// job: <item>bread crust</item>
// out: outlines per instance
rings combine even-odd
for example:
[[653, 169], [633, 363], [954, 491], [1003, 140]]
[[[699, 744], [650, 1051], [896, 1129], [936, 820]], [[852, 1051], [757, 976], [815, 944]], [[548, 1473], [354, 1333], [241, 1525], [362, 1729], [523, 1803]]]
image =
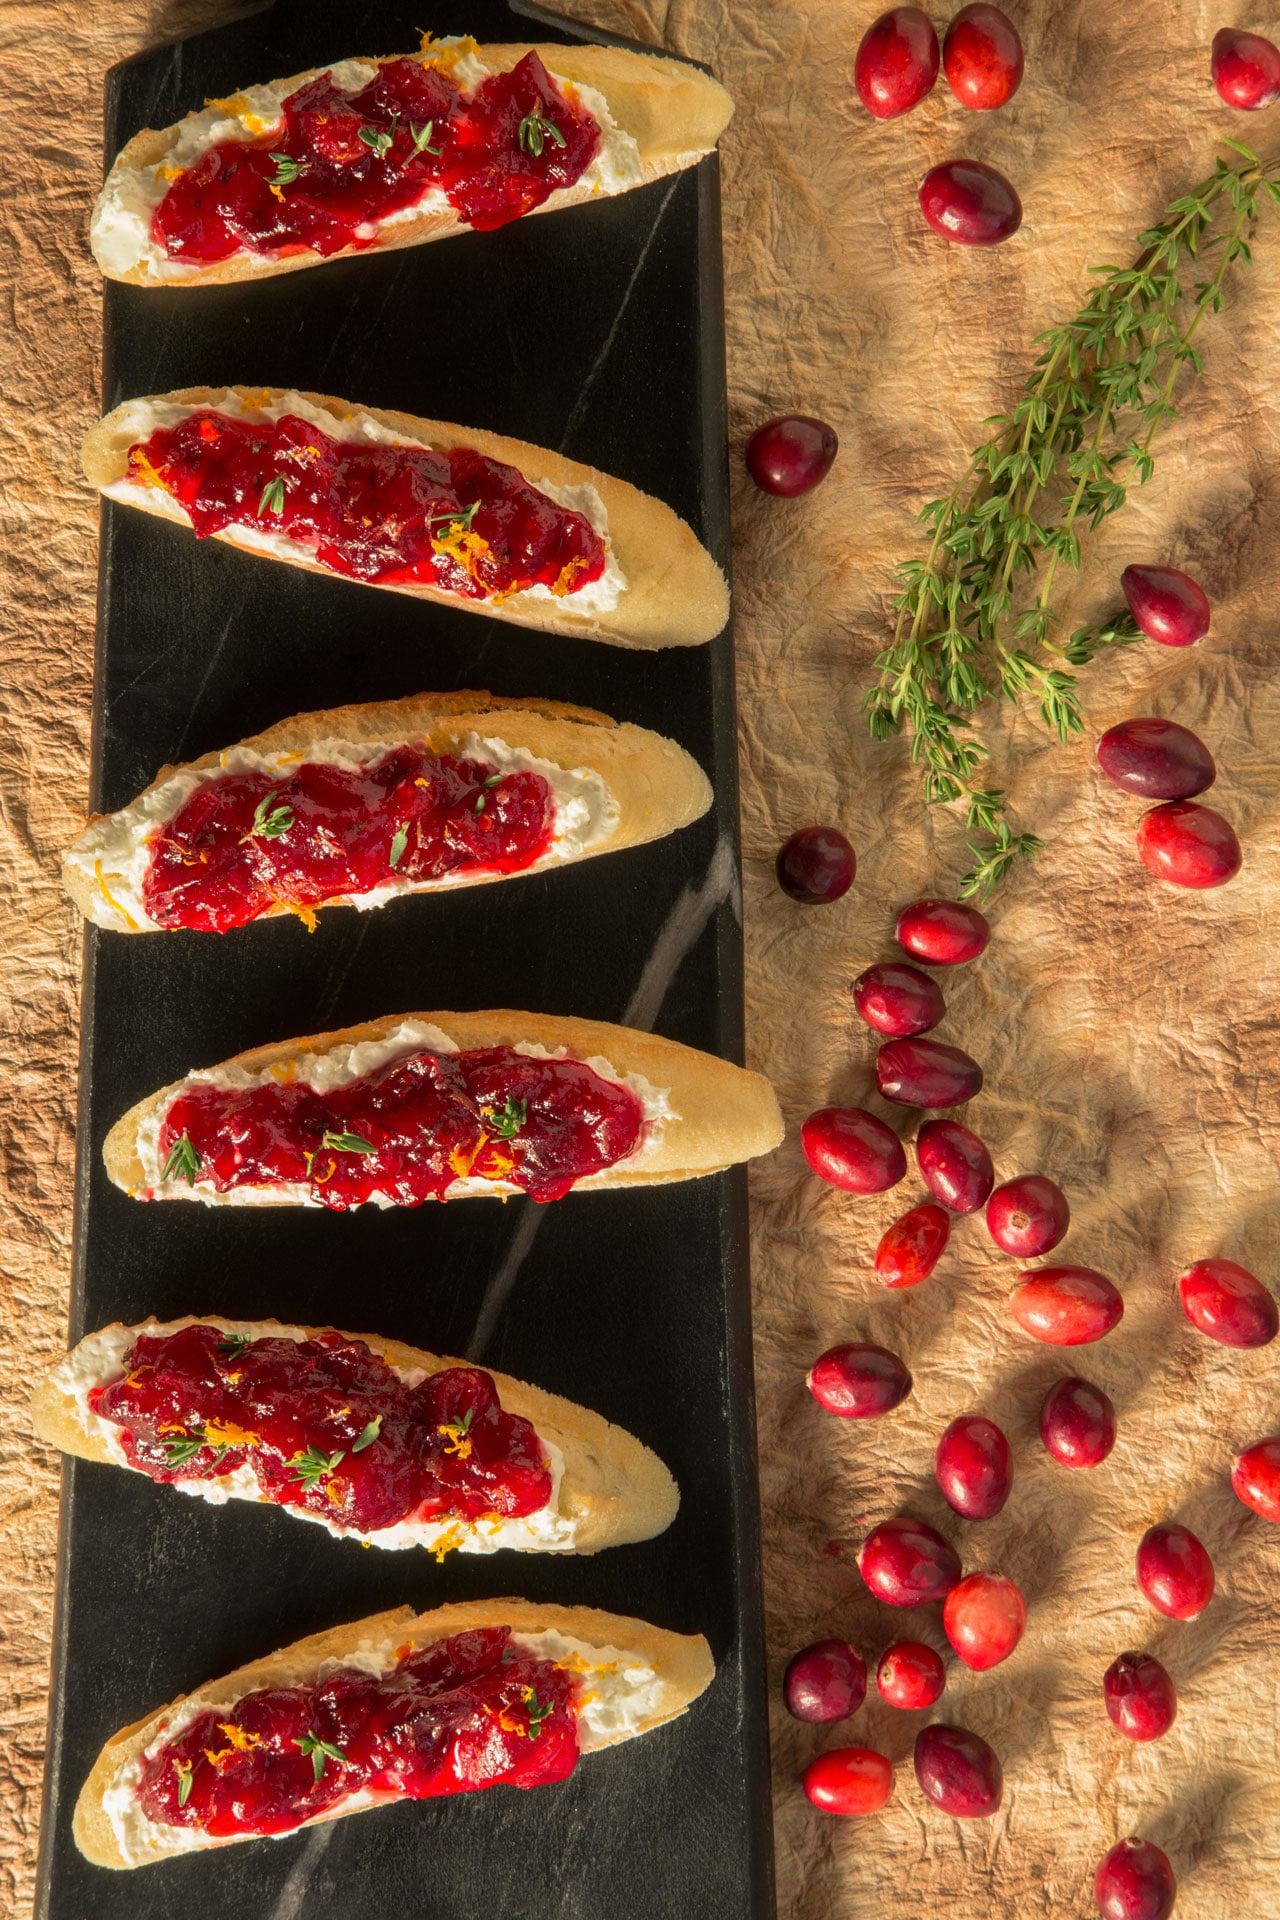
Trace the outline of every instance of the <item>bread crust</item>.
[[[701, 817], [712, 802], [711, 784], [691, 756], [675, 743], [654, 732], [566, 703], [498, 697], [485, 692], [459, 692], [348, 706], [296, 715], [240, 742], [238, 746], [263, 753], [296, 752], [303, 755], [323, 740], [394, 745], [421, 738], [432, 752], [455, 752], [471, 732], [526, 750], [568, 771], [585, 767], [599, 774], [618, 804], [618, 820], [609, 832], [577, 858], [621, 850], [661, 837]], [[70, 862], [79, 840], [62, 859], [63, 886], [87, 918], [114, 930], [136, 933], [166, 931], [130, 922], [124, 926], [89, 873]], [[138, 798], [151, 793], [179, 772], [219, 769], [223, 755], [216, 750], [179, 766], [165, 765]], [[450, 888], [520, 878], [522, 874], [476, 873], [447, 883]], [[443, 891], [442, 882], [396, 883], [396, 895]], [[522, 871], [533, 875], [566, 863], [559, 856], [547, 856]], [[348, 895], [322, 901], [319, 908], [357, 905]], [[87, 821], [85, 832], [111, 816], [94, 814]], [[274, 906], [263, 918], [289, 913], [289, 907]]]
[[[656, 1706], [632, 1732], [619, 1731], [599, 1744], [612, 1746], [681, 1715], [714, 1679], [715, 1667], [704, 1637], [674, 1633], [641, 1621], [585, 1607], [557, 1607], [513, 1598], [450, 1604], [416, 1616], [407, 1606], [307, 1637], [169, 1703], [108, 1739], [81, 1791], [73, 1818], [73, 1833], [80, 1851], [94, 1864], [112, 1868], [128, 1868], [103, 1804], [105, 1793], [154, 1740], [164, 1721], [186, 1703], [222, 1705], [256, 1688], [270, 1685], [289, 1686], [310, 1683], [326, 1660], [342, 1660], [358, 1646], [385, 1645], [388, 1654], [406, 1644], [420, 1645], [482, 1626], [508, 1625], [516, 1634], [554, 1631], [587, 1644], [633, 1652], [660, 1674], [664, 1689]], [[203, 1842], [207, 1847], [238, 1844], [239, 1836]], [[156, 1861], [187, 1850], [177, 1847], [156, 1852]], [[341, 1807], [319, 1819], [346, 1817]]]
[[[783, 1124], [774, 1089], [761, 1075], [654, 1034], [596, 1021], [507, 1010], [407, 1013], [321, 1034], [250, 1049], [223, 1063], [254, 1073], [331, 1049], [385, 1038], [408, 1019], [435, 1025], [463, 1050], [528, 1042], [553, 1050], [563, 1045], [576, 1057], [604, 1056], [618, 1073], [635, 1073], [668, 1091], [674, 1112], [642, 1168], [627, 1170], [625, 1162], [577, 1182], [574, 1191], [664, 1184], [720, 1171], [738, 1162], [767, 1153], [782, 1141]], [[139, 1190], [146, 1176], [137, 1145], [141, 1125], [162, 1113], [186, 1081], [173, 1082], [135, 1105], [113, 1126], [104, 1144], [103, 1157], [110, 1179], [128, 1192]], [[218, 1194], [170, 1180], [163, 1197], [214, 1204], [247, 1204], [234, 1189]]]
[[[709, 75], [674, 58], [603, 46], [496, 43], [478, 47], [478, 55], [493, 72], [508, 72], [530, 52], [536, 52], [553, 77], [595, 89], [604, 96], [615, 124], [636, 141], [642, 169], [637, 187], [693, 166], [712, 151], [733, 113], [733, 102], [723, 87]], [[104, 276], [142, 287], [201, 287], [262, 279], [358, 255], [363, 256], [421, 244], [473, 230], [451, 210], [425, 212], [389, 225], [371, 246], [344, 248], [328, 256], [305, 250], [272, 260], [244, 252], [173, 278], [158, 276], [148, 263], [123, 271], [113, 270], [104, 260], [98, 241], [100, 222], [110, 189], [120, 175], [164, 164], [184, 127], [181, 121], [161, 130], [145, 129], [131, 139], [117, 156], [91, 216], [90, 243]], [[580, 182], [569, 188], [556, 190], [533, 213], [551, 212], [630, 190], [629, 186], [606, 188]], [[330, 68], [314, 68], [282, 82], [290, 93]], [[356, 55], [370, 65], [387, 65], [389, 60]]]
[[[609, 540], [627, 582], [615, 608], [594, 613], [574, 611], [571, 596], [548, 600], [519, 592], [502, 601], [467, 599], [433, 586], [353, 582], [544, 631], [642, 649], [705, 644], [721, 633], [729, 617], [729, 589], [720, 568], [684, 521], [663, 502], [624, 481], [544, 448], [483, 430], [297, 390], [298, 397], [344, 424], [358, 411], [402, 438], [440, 449], [464, 448], [516, 468], [531, 485], [594, 486], [607, 510]], [[93, 485], [103, 490], [125, 479], [134, 430], [127, 424], [133, 401], [116, 408], [90, 430], [82, 446], [82, 470]], [[146, 397], [153, 404], [216, 408], [234, 393], [247, 408], [280, 400], [289, 389], [195, 387]], [[162, 487], [135, 488], [129, 505], [189, 528], [188, 515]], [[335, 579], [346, 579], [310, 560], [267, 554], [238, 538], [238, 528], [228, 527], [211, 536], [246, 553]]]
[[[559, 1510], [578, 1523], [574, 1553], [591, 1554], [610, 1546], [654, 1538], [672, 1523], [679, 1506], [679, 1492], [673, 1477], [658, 1456], [627, 1432], [585, 1407], [485, 1367], [495, 1384], [504, 1411], [529, 1419], [541, 1439], [552, 1442], [564, 1455], [564, 1471], [559, 1493]], [[55, 1366], [36, 1383], [30, 1404], [37, 1437], [63, 1452], [86, 1460], [119, 1465], [97, 1436], [82, 1424], [76, 1398], [59, 1383]], [[343, 1332], [344, 1339], [361, 1341], [396, 1368], [417, 1369], [429, 1374], [474, 1363], [436, 1355], [384, 1336]], [[269, 1338], [284, 1331], [281, 1321], [232, 1322], [216, 1314], [186, 1316], [171, 1322], [142, 1324], [127, 1331], [165, 1336], [194, 1324], [215, 1326], [229, 1334], [252, 1324], [252, 1338]], [[305, 1327], [306, 1337], [315, 1338], [327, 1328]], [[121, 1332], [121, 1322], [99, 1331]]]

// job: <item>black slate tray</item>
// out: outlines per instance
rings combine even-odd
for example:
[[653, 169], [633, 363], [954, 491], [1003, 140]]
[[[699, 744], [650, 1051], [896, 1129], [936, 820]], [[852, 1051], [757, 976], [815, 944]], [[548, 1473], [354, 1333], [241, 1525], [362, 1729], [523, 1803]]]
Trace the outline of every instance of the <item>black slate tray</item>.
[[[645, 1193], [575, 1195], [550, 1208], [477, 1202], [347, 1217], [136, 1205], [107, 1183], [99, 1155], [107, 1128], [131, 1102], [168, 1080], [253, 1044], [408, 1010], [512, 1005], [642, 1024], [733, 1059], [742, 1056], [735, 729], [731, 634], [704, 648], [647, 654], [558, 640], [256, 560], [113, 505], [104, 508], [95, 711], [94, 807], [123, 805], [165, 761], [192, 758], [302, 708], [463, 686], [570, 699], [671, 733], [699, 758], [717, 790], [712, 815], [659, 845], [506, 885], [325, 916], [313, 936], [294, 920], [213, 936], [87, 936], [72, 1337], [112, 1320], [197, 1311], [337, 1323], [480, 1359], [595, 1407], [657, 1447], [681, 1482], [683, 1508], [665, 1537], [592, 1558], [367, 1553], [268, 1511], [206, 1507], [108, 1467], [68, 1463], [64, 1481], [49, 1753], [37, 1911], [46, 1920], [295, 1920], [299, 1916], [610, 1920], [769, 1915], [772, 1891], [743, 1173]], [[727, 567], [729, 552], [718, 174], [714, 158], [695, 171], [587, 209], [252, 286], [168, 294], [107, 285], [105, 404], [199, 382], [292, 385], [502, 430], [599, 465], [670, 501]], [[626, 1612], [708, 1635], [720, 1670], [711, 1690], [681, 1722], [585, 1762], [563, 1786], [395, 1808], [297, 1835], [112, 1876], [83, 1862], [69, 1835], [75, 1797], [104, 1737], [182, 1691], [300, 1635], [386, 1607], [511, 1593]], [[425, 26], [487, 39], [584, 37], [566, 23], [492, 0], [354, 6], [346, 0], [281, 0], [272, 10], [122, 65], [107, 78], [107, 149], [238, 85], [362, 52], [402, 52]]]

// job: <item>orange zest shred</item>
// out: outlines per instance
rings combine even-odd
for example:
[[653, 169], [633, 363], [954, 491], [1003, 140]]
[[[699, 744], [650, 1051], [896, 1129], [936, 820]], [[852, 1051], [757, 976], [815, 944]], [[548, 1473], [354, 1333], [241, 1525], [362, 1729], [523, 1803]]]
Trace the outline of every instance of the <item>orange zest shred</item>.
[[455, 1423], [438, 1425], [437, 1432], [445, 1438], [445, 1452], [462, 1460], [469, 1458], [472, 1452], [472, 1443], [462, 1427]]
[[442, 1564], [447, 1554], [460, 1548], [465, 1538], [465, 1533], [461, 1527], [456, 1525], [447, 1529], [440, 1537], [431, 1550], [438, 1564]]
[[576, 574], [585, 567], [587, 561], [579, 556], [568, 561], [562, 569], [556, 581], [551, 588], [552, 594], [557, 597], [566, 597], [573, 589], [572, 584]]
[[130, 931], [139, 931], [137, 923], [123, 906], [112, 895], [103, 877], [100, 860], [95, 860], [94, 868], [95, 880], [106, 902], [115, 912], [121, 916]]
[[251, 1751], [263, 1745], [262, 1736], [255, 1732], [241, 1728], [234, 1723], [219, 1723], [218, 1731], [225, 1736], [233, 1749], [240, 1751]]
[[128, 457], [127, 476], [134, 484], [167, 490], [164, 478], [140, 446], [131, 447]]
[[205, 1421], [204, 1430], [206, 1442], [211, 1445], [255, 1447], [261, 1444], [260, 1436], [233, 1422], [212, 1418]]
[[478, 562], [491, 551], [489, 542], [476, 532], [463, 529], [459, 521], [448, 523], [443, 533], [431, 536], [433, 552], [450, 557], [477, 585], [484, 586], [477, 573]]

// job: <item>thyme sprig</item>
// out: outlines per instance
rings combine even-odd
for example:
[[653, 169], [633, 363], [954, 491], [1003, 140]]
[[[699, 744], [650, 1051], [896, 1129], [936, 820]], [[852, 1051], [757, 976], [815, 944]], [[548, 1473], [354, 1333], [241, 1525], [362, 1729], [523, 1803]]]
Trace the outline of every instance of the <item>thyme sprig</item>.
[[[1106, 647], [1128, 645], [1141, 636], [1128, 615], [1063, 636], [1052, 596], [1059, 569], [1081, 565], [1081, 537], [1124, 504], [1130, 484], [1151, 478], [1156, 434], [1179, 414], [1172, 397], [1180, 373], [1203, 371], [1195, 340], [1206, 315], [1220, 311], [1229, 269], [1252, 258], [1248, 239], [1265, 194], [1280, 203], [1280, 156], [1264, 161], [1232, 139], [1238, 165], [1219, 159], [1211, 176], [1169, 206], [1161, 222], [1139, 236], [1140, 255], [1131, 267], [1101, 267], [1092, 295], [1069, 323], [1039, 336], [1040, 355], [1012, 411], [987, 421], [991, 432], [950, 494], [925, 506], [920, 517], [932, 536], [927, 558], [901, 564], [893, 640], [876, 659], [880, 676], [863, 703], [872, 736], [883, 741], [907, 728], [928, 803], [963, 802], [973, 864], [960, 886], [963, 896], [988, 895], [1018, 860], [1034, 855], [1044, 843], [1033, 833], [1012, 830], [1004, 790], [986, 785], [980, 775], [989, 749], [973, 735], [971, 716], [989, 699], [1031, 700], [1043, 724], [1065, 742], [1084, 725], [1074, 672]], [[1211, 272], [1187, 290], [1182, 278], [1191, 263], [1217, 255]]]

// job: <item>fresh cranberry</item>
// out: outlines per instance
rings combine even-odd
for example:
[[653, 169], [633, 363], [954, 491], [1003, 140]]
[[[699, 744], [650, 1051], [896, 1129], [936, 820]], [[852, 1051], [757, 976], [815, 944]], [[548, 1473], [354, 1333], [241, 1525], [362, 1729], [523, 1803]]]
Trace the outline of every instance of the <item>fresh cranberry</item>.
[[999, 108], [1015, 95], [1024, 74], [1024, 58], [1020, 36], [1001, 9], [985, 3], [964, 6], [948, 26], [943, 49], [943, 66], [949, 86], [962, 105], [974, 111], [991, 111]]
[[962, 1818], [988, 1817], [996, 1812], [1002, 1802], [1003, 1774], [997, 1755], [985, 1741], [968, 1729], [937, 1723], [922, 1730], [915, 1742], [914, 1763], [918, 1784], [928, 1799], [945, 1813]]
[[810, 1115], [801, 1128], [802, 1149], [811, 1169], [833, 1185], [845, 1191], [866, 1195], [884, 1191], [898, 1184], [906, 1174], [906, 1156], [900, 1140], [885, 1123], [863, 1108], [827, 1108]]
[[963, 1104], [979, 1092], [983, 1084], [983, 1069], [962, 1050], [923, 1038], [894, 1040], [881, 1047], [875, 1060], [878, 1089], [885, 1098], [898, 1104], [924, 1108], [948, 1107]]
[[1280, 1436], [1261, 1441], [1243, 1451], [1237, 1458], [1232, 1468], [1231, 1479], [1233, 1489], [1240, 1500], [1265, 1519], [1280, 1524]]
[[914, 958], [928, 965], [958, 965], [974, 959], [984, 951], [990, 940], [990, 924], [978, 910], [961, 903], [935, 899], [922, 899], [903, 908], [896, 925], [895, 936], [900, 946]]
[[832, 428], [818, 419], [802, 415], [783, 415], [765, 422], [752, 433], [745, 450], [746, 466], [758, 490], [777, 497], [793, 498], [810, 492], [827, 476], [838, 451], [838, 437]]
[[892, 1795], [893, 1767], [885, 1756], [867, 1748], [849, 1747], [832, 1749], [818, 1756], [804, 1771], [802, 1778], [803, 1789], [811, 1805], [827, 1813], [849, 1816], [867, 1815], [879, 1811]]
[[936, 32], [926, 15], [915, 7], [897, 7], [880, 16], [864, 34], [855, 59], [855, 86], [862, 104], [876, 118], [889, 120], [913, 109], [934, 86], [939, 72], [940, 56]]
[[953, 1119], [933, 1119], [919, 1128], [915, 1148], [918, 1168], [925, 1185], [936, 1200], [953, 1212], [968, 1214], [979, 1210], [989, 1197], [994, 1180], [994, 1168], [990, 1153], [979, 1137]]
[[890, 1646], [882, 1656], [877, 1668], [876, 1681], [880, 1694], [889, 1705], [903, 1710], [914, 1711], [926, 1709], [934, 1705], [945, 1689], [946, 1671], [942, 1658], [933, 1648], [923, 1643], [903, 1641]]
[[830, 904], [844, 896], [852, 885], [856, 872], [856, 855], [848, 839], [835, 828], [813, 826], [799, 830], [784, 843], [776, 858], [776, 874], [779, 886], [794, 900], [802, 904]]
[[935, 1453], [935, 1477], [946, 1501], [958, 1514], [973, 1521], [994, 1517], [1006, 1504], [1012, 1481], [1010, 1448], [1004, 1435], [994, 1423], [982, 1416], [968, 1415], [955, 1418], [942, 1434]]
[[1226, 26], [1216, 33], [1212, 45], [1211, 70], [1215, 86], [1224, 103], [1236, 109], [1255, 111], [1268, 107], [1280, 98], [1280, 49], [1266, 37]]
[[936, 982], [916, 968], [905, 964], [887, 963], [870, 966], [853, 983], [854, 1008], [866, 1024], [884, 1035], [897, 1038], [910, 1037], [927, 1032], [941, 1021], [946, 1011], [945, 1001]]
[[859, 1572], [872, 1593], [887, 1604], [900, 1607], [913, 1607], [943, 1598], [961, 1579], [961, 1563], [953, 1548], [931, 1526], [902, 1516], [882, 1523], [869, 1533], [858, 1554]]
[[1211, 622], [1210, 604], [1203, 590], [1193, 578], [1177, 569], [1155, 566], [1131, 565], [1122, 572], [1121, 587], [1135, 623], [1146, 637], [1163, 645], [1183, 648], [1195, 645], [1208, 633]]
[[807, 1374], [807, 1383], [813, 1396], [825, 1410], [840, 1417], [875, 1418], [897, 1407], [912, 1390], [912, 1376], [900, 1358], [885, 1348], [869, 1344], [847, 1344], [831, 1348], [822, 1354]]
[[1021, 1275], [1010, 1296], [1012, 1315], [1025, 1332], [1048, 1345], [1071, 1346], [1094, 1343], [1110, 1332], [1123, 1316], [1124, 1300], [1110, 1280], [1094, 1270], [1080, 1267], [1045, 1267]]
[[1194, 1534], [1180, 1525], [1169, 1523], [1149, 1528], [1139, 1545], [1136, 1562], [1138, 1583], [1145, 1596], [1158, 1611], [1171, 1619], [1193, 1620], [1205, 1609], [1213, 1595], [1215, 1584], [1214, 1568], [1208, 1552]]
[[1166, 1855], [1152, 1843], [1133, 1837], [1121, 1841], [1104, 1856], [1095, 1873], [1094, 1890], [1096, 1903], [1105, 1920], [1167, 1920], [1174, 1908], [1178, 1884]]
[[1271, 1343], [1280, 1328], [1280, 1316], [1274, 1296], [1246, 1269], [1227, 1259], [1214, 1258], [1197, 1261], [1178, 1282], [1182, 1305], [1187, 1317], [1198, 1330], [1219, 1343], [1234, 1348], [1257, 1348]]
[[1018, 1177], [996, 1188], [987, 1205], [986, 1224], [991, 1237], [1002, 1250], [1018, 1258], [1036, 1258], [1052, 1250], [1062, 1241], [1069, 1227], [1070, 1215], [1068, 1203], [1060, 1188], [1045, 1176], [1028, 1175]]
[[1161, 1738], [1173, 1724], [1177, 1714], [1177, 1695], [1173, 1681], [1164, 1666], [1152, 1655], [1140, 1652], [1126, 1652], [1117, 1657], [1107, 1670], [1103, 1681], [1104, 1701], [1111, 1720], [1126, 1737], [1138, 1743]]
[[977, 1572], [962, 1580], [947, 1596], [944, 1606], [944, 1629], [953, 1648], [961, 1660], [974, 1671], [986, 1671], [1007, 1659], [1022, 1637], [1026, 1621], [1026, 1605], [1017, 1584], [1003, 1576]]
[[924, 1203], [914, 1208], [891, 1224], [879, 1242], [874, 1263], [877, 1276], [889, 1288], [902, 1288], [917, 1285], [930, 1275], [946, 1247], [950, 1231], [950, 1220], [945, 1210], [931, 1203]]
[[1040, 1434], [1045, 1448], [1058, 1463], [1070, 1469], [1090, 1469], [1104, 1461], [1114, 1447], [1117, 1428], [1115, 1409], [1108, 1396], [1090, 1383], [1077, 1377], [1069, 1377], [1056, 1383], [1044, 1401], [1040, 1416]]
[[1128, 720], [1109, 729], [1098, 742], [1095, 755], [1102, 770], [1116, 786], [1148, 800], [1161, 801], [1188, 799], [1210, 788], [1216, 777], [1216, 765], [1209, 751], [1194, 733], [1172, 721], [1152, 717]]
[[1008, 179], [995, 168], [973, 159], [958, 159], [932, 168], [921, 181], [918, 198], [926, 222], [944, 239], [963, 246], [992, 247], [1010, 238], [1021, 226], [1023, 211], [1018, 194]]
[[1141, 860], [1157, 878], [1178, 886], [1202, 890], [1226, 884], [1239, 872], [1243, 856], [1235, 831], [1225, 818], [1212, 809], [1192, 801], [1176, 801], [1154, 808], [1143, 817], [1136, 837]]
[[783, 1686], [787, 1709], [796, 1719], [813, 1724], [836, 1722], [850, 1716], [862, 1705], [867, 1689], [866, 1664], [855, 1649], [844, 1640], [831, 1639], [812, 1644], [793, 1656], [786, 1669]]

